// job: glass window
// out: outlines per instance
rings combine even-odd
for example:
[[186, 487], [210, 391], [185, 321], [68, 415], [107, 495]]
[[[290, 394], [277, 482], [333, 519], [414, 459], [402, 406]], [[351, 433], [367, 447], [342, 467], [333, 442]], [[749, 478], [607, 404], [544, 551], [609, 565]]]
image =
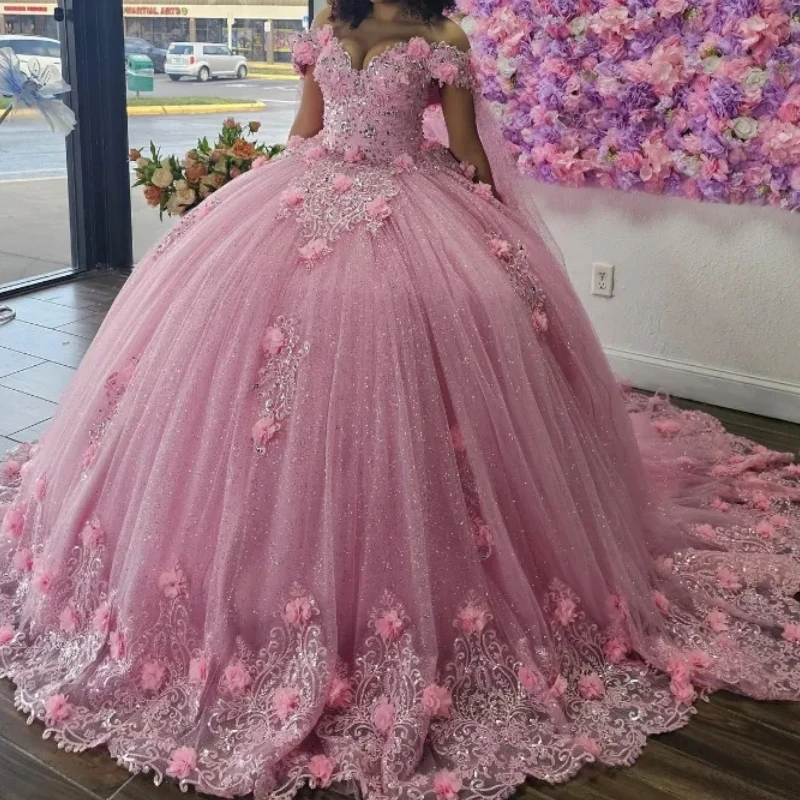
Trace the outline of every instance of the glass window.
[[194, 53], [194, 46], [190, 44], [176, 44], [174, 43], [169, 46], [169, 53], [176, 55], [186, 55]]

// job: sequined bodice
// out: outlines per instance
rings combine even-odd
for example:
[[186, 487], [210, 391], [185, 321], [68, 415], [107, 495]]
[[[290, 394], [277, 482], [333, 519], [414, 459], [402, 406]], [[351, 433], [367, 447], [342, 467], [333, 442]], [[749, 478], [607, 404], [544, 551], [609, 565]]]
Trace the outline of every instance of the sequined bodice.
[[368, 161], [389, 161], [403, 153], [414, 153], [423, 146], [422, 117], [432, 89], [437, 83], [471, 86], [468, 56], [457, 48], [441, 43], [431, 45], [421, 38], [395, 44], [377, 55], [360, 71], [354, 67], [349, 54], [334, 35], [329, 25], [320, 29], [303, 33], [296, 38], [293, 49], [294, 61], [301, 73], [313, 64], [315, 77], [322, 91], [325, 104], [323, 129], [319, 140], [328, 150], [341, 153], [357, 152]]

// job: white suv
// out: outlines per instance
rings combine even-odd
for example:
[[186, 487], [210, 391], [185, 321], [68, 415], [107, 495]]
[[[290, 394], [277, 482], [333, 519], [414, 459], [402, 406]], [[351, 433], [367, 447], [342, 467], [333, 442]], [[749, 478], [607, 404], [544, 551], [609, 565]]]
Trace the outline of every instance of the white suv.
[[247, 59], [243, 56], [233, 54], [229, 47], [219, 44], [176, 42], [169, 46], [165, 64], [165, 72], [174, 82], [185, 76], [193, 77], [202, 83], [212, 78], [225, 77], [246, 78], [248, 73]]
[[19, 35], [0, 35], [0, 48], [10, 48], [18, 57], [21, 70], [26, 74], [36, 78], [42, 83], [51, 83], [59, 81], [62, 76], [61, 45], [58, 40], [44, 37]]

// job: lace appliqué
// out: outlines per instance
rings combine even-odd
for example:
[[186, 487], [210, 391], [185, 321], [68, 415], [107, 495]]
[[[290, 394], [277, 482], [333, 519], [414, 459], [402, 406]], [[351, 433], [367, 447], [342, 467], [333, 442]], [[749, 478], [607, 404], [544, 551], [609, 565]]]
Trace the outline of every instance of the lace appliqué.
[[254, 388], [259, 397], [260, 415], [252, 430], [252, 437], [256, 453], [262, 454], [266, 452], [266, 446], [280, 431], [282, 423], [292, 414], [296, 390], [299, 365], [310, 350], [310, 343], [306, 341], [301, 343], [298, 331], [299, 322], [295, 317], [280, 316], [265, 332], [261, 342], [264, 360], [259, 370]]
[[532, 324], [538, 332], [543, 333], [549, 329], [549, 321], [545, 307], [545, 296], [532, 276], [529, 261], [524, 246], [520, 244], [515, 246], [501, 237], [494, 235], [489, 238], [489, 247], [506, 272], [516, 293], [529, 309]]

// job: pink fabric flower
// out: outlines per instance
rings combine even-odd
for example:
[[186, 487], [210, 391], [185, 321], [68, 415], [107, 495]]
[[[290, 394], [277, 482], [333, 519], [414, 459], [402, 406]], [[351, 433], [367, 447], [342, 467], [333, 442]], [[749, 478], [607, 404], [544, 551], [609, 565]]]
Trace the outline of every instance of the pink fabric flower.
[[460, 775], [452, 771], [442, 770], [434, 774], [433, 785], [434, 791], [438, 800], [455, 800], [463, 786], [463, 781]]
[[109, 635], [109, 649], [111, 657], [115, 660], [121, 660], [125, 657], [126, 651], [126, 640], [124, 632], [117, 630], [113, 630]]
[[597, 674], [593, 673], [589, 675], [583, 675], [578, 681], [578, 690], [582, 697], [587, 700], [601, 700], [605, 695], [605, 687], [601, 678]]
[[291, 600], [285, 605], [284, 612], [284, 620], [288, 623], [299, 627], [308, 622], [312, 618], [314, 611], [313, 605], [308, 597], [299, 597]]
[[682, 656], [674, 656], [666, 662], [666, 670], [673, 680], [684, 681], [690, 680], [692, 675], [692, 670], [689, 661]]
[[309, 148], [305, 153], [305, 157], [307, 164], [312, 165], [319, 162], [325, 158], [328, 152], [324, 146], [316, 145]]
[[743, 585], [740, 577], [730, 570], [726, 568], [722, 568], [717, 574], [717, 580], [721, 587], [727, 590], [736, 591], [740, 590]]
[[324, 755], [315, 755], [309, 761], [309, 772], [316, 786], [327, 787], [330, 783], [333, 775], [334, 765], [330, 758]]
[[56, 579], [56, 575], [53, 571], [42, 568], [43, 569], [35, 569], [32, 585], [35, 590], [41, 594], [48, 594], [52, 589]]
[[469, 181], [473, 181], [477, 173], [477, 169], [475, 165], [466, 162], [462, 162], [459, 164], [459, 168], [462, 173]]
[[261, 343], [262, 350], [265, 356], [275, 356], [283, 349], [286, 344], [286, 335], [280, 327], [270, 326], [264, 333]]
[[432, 76], [441, 84], [451, 84], [455, 82], [458, 77], [459, 73], [458, 67], [451, 62], [444, 61], [434, 65], [431, 71]]
[[728, 617], [726, 613], [719, 609], [715, 609], [708, 613], [706, 617], [706, 620], [710, 627], [715, 632], [723, 632], [729, 630]]
[[414, 165], [414, 159], [409, 154], [404, 152], [399, 155], [394, 159], [393, 164], [395, 168], [401, 171], [409, 171]]
[[710, 656], [703, 651], [695, 650], [687, 654], [688, 661], [692, 667], [703, 670], [708, 669], [712, 666], [713, 662]]
[[681, 424], [675, 420], [655, 420], [652, 424], [655, 430], [663, 436], [666, 437], [671, 437], [676, 435], [681, 429]]
[[715, 509], [722, 512], [727, 512], [730, 508], [730, 504], [718, 497], [715, 497], [712, 501], [711, 506]]
[[604, 654], [607, 661], [613, 664], [618, 664], [625, 660], [629, 649], [627, 644], [621, 637], [615, 637], [606, 641], [604, 647]]
[[499, 237], [492, 237], [489, 242], [489, 245], [492, 252], [496, 257], [504, 261], [509, 261], [513, 254], [513, 248], [510, 242]]
[[181, 780], [186, 779], [196, 769], [196, 750], [188, 746], [182, 746], [172, 751], [166, 770], [167, 775], [176, 779]]
[[384, 735], [388, 735], [394, 724], [395, 716], [395, 708], [393, 704], [389, 702], [385, 696], [379, 700], [374, 709], [372, 717], [374, 725], [378, 732]]
[[377, 618], [375, 622], [375, 627], [376, 631], [384, 641], [395, 641], [400, 638], [405, 626], [405, 623], [398, 609], [389, 609], [382, 612]]
[[364, 153], [358, 147], [351, 147], [344, 150], [343, 157], [346, 163], [355, 164], [363, 162], [366, 158]]
[[179, 567], [176, 566], [161, 573], [158, 580], [158, 584], [159, 588], [167, 598], [174, 599], [184, 592], [185, 592], [187, 587], [184, 574]]
[[227, 691], [232, 697], [237, 698], [241, 697], [246, 691], [251, 682], [251, 677], [245, 665], [240, 661], [236, 660], [227, 665], [223, 673], [223, 679]]
[[200, 656], [191, 659], [189, 664], [188, 675], [190, 682], [196, 684], [204, 684], [208, 677], [209, 664], [207, 658]]
[[15, 569], [21, 572], [27, 572], [31, 570], [33, 565], [33, 556], [32, 551], [26, 548], [23, 548], [16, 551], [13, 557], [13, 565]]
[[690, 704], [696, 699], [696, 693], [692, 684], [689, 680], [681, 679], [673, 679], [670, 683], [670, 691], [673, 696], [679, 703]]
[[82, 470], [88, 470], [95, 462], [98, 452], [98, 446], [96, 442], [90, 442], [82, 456], [81, 463]]
[[312, 42], [305, 39], [300, 39], [296, 41], [292, 50], [292, 56], [295, 64], [301, 67], [309, 67], [315, 64], [317, 52], [316, 48]]
[[338, 173], [333, 179], [331, 185], [334, 190], [340, 193], [345, 193], [351, 190], [353, 186], [353, 180], [347, 175], [343, 173]]
[[105, 533], [99, 522], [95, 517], [86, 522], [80, 533], [80, 537], [83, 544], [88, 550], [95, 550], [105, 543]]
[[474, 193], [479, 197], [485, 200], [492, 200], [494, 196], [490, 184], [479, 182], [472, 185]]
[[147, 661], [142, 665], [140, 676], [140, 682], [141, 686], [145, 691], [156, 692], [163, 686], [166, 676], [166, 668], [158, 661]]
[[670, 602], [664, 593], [658, 590], [654, 590], [652, 595], [655, 605], [662, 613], [667, 614], [670, 608]]
[[272, 706], [278, 718], [283, 722], [287, 720], [300, 706], [300, 693], [293, 687], [281, 687], [274, 691], [272, 698]]
[[374, 221], [382, 221], [386, 219], [391, 215], [392, 211], [387, 198], [383, 195], [379, 195], [373, 200], [365, 204], [364, 209], [368, 218]]
[[37, 479], [34, 485], [34, 497], [38, 503], [42, 503], [45, 498], [47, 490], [47, 480], [46, 476], [42, 476]]
[[110, 627], [112, 615], [110, 605], [106, 602], [102, 602], [96, 609], [93, 615], [93, 626], [98, 632], [107, 633]]
[[461, 631], [467, 634], [474, 634], [482, 632], [488, 621], [488, 616], [485, 610], [473, 604], [468, 604], [459, 611], [456, 622]]
[[5, 645], [12, 641], [14, 637], [16, 632], [13, 626], [8, 624], [0, 626], [0, 646]]
[[756, 534], [762, 539], [766, 541], [771, 541], [775, 536], [776, 532], [774, 527], [769, 521], [762, 520], [755, 526]]
[[300, 206], [304, 203], [305, 196], [303, 191], [295, 187], [289, 187], [281, 193], [280, 198], [281, 205], [291, 208], [296, 208]]
[[427, 41], [423, 38], [418, 36], [410, 39], [407, 46], [406, 51], [408, 58], [414, 60], [422, 60], [427, 58], [431, 52], [431, 48]]
[[446, 687], [435, 684], [430, 684], [423, 689], [422, 700], [423, 706], [432, 717], [444, 718], [449, 717], [452, 709], [452, 697], [449, 691]]
[[2, 526], [2, 530], [5, 535], [12, 540], [16, 540], [20, 538], [24, 531], [26, 517], [22, 508], [18, 506], [12, 506], [7, 509], [3, 518]]
[[353, 697], [351, 682], [346, 678], [336, 674], [331, 680], [328, 690], [326, 704], [329, 708], [338, 709], [342, 709], [347, 707], [352, 703]]
[[575, 603], [570, 597], [564, 597], [559, 600], [554, 612], [554, 618], [561, 626], [566, 627], [573, 623], [576, 618], [576, 612], [577, 608]]
[[315, 262], [320, 260], [326, 255], [329, 250], [326, 240], [318, 238], [310, 241], [298, 251], [302, 259], [308, 262]]
[[79, 628], [80, 620], [76, 611], [72, 603], [68, 603], [61, 612], [59, 616], [59, 626], [62, 631], [66, 633], [74, 633]]
[[281, 429], [281, 425], [271, 415], [258, 418], [251, 431], [251, 437], [256, 448], [261, 449], [265, 448], [267, 443], [273, 439]]
[[800, 643], [800, 624], [788, 623], [783, 626], [782, 638], [789, 642], [796, 643]]
[[546, 333], [549, 328], [549, 319], [547, 313], [540, 308], [535, 308], [532, 313], [531, 316], [534, 328], [538, 333]]
[[3, 478], [9, 482], [14, 481], [21, 476], [21, 463], [13, 459], [9, 459], [4, 462], [2, 470]]
[[69, 703], [66, 695], [62, 694], [56, 694], [49, 696], [45, 703], [45, 718], [48, 724], [55, 724], [67, 720], [70, 716], [73, 710], [73, 706]]
[[709, 524], [696, 525], [695, 529], [696, 533], [702, 538], [712, 542], [716, 541], [718, 537], [715, 528]]
[[601, 747], [599, 741], [596, 739], [587, 735], [581, 735], [574, 741], [593, 757], [598, 758], [601, 753]]

